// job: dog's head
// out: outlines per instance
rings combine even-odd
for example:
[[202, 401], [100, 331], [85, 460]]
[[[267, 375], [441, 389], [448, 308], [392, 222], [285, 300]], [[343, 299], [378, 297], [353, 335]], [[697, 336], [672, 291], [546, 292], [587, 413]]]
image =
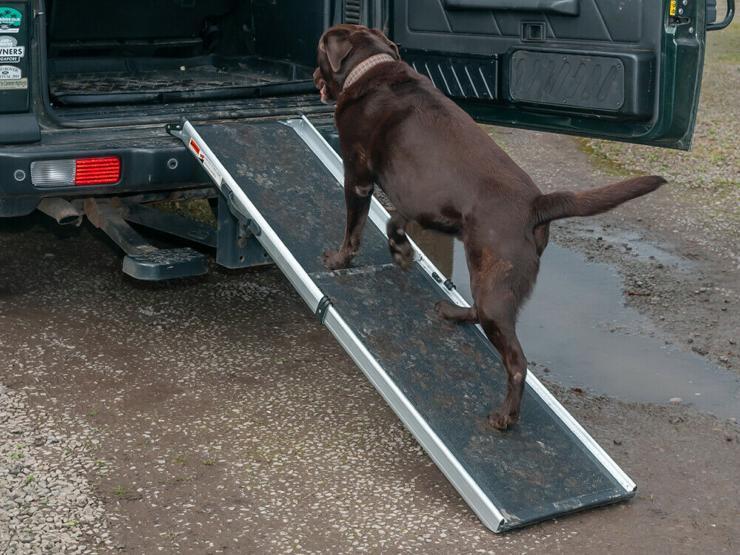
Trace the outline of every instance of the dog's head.
[[313, 75], [315, 85], [320, 92], [322, 102], [329, 103], [336, 101], [342, 89], [345, 80], [353, 68], [359, 63], [373, 55], [380, 54], [389, 54], [396, 60], [400, 59], [398, 47], [386, 37], [382, 32], [359, 25], [342, 24], [329, 28], [320, 38], [318, 48], [318, 66]]

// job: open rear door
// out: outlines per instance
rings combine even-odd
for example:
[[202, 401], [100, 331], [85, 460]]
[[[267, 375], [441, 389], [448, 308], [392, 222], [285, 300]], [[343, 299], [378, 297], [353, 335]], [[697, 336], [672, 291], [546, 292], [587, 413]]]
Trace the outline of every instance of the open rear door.
[[706, 26], [706, 0], [393, 0], [392, 37], [401, 46], [404, 59], [433, 80], [434, 84], [461, 104], [478, 121], [686, 149], [690, 147], [698, 103], [704, 55]]

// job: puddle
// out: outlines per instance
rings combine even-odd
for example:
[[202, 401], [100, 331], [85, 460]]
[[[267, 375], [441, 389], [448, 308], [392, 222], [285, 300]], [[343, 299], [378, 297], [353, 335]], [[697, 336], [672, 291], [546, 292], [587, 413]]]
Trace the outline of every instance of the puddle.
[[[518, 329], [528, 359], [550, 369], [547, 378], [568, 387], [578, 386], [593, 392], [628, 401], [659, 404], [667, 404], [671, 398], [680, 397], [685, 404], [723, 418], [740, 418], [740, 377], [734, 373], [712, 364], [694, 353], [688, 353], [666, 344], [664, 336], [646, 317], [624, 304], [621, 279], [613, 267], [606, 264], [589, 262], [579, 253], [551, 243], [544, 254], [536, 289], [521, 313]], [[446, 275], [451, 276], [461, 294], [471, 300], [469, 280], [462, 244], [449, 237], [417, 230], [411, 232], [424, 251]], [[668, 261], [663, 253], [653, 247], [650, 254]]]

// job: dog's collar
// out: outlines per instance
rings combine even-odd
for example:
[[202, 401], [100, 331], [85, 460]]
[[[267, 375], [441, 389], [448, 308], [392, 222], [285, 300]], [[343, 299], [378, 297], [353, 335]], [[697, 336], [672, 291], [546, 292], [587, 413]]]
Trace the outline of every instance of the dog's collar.
[[342, 90], [345, 90], [361, 78], [367, 71], [376, 66], [383, 63], [397, 61], [390, 54], [376, 54], [359, 63], [349, 74], [345, 80]]

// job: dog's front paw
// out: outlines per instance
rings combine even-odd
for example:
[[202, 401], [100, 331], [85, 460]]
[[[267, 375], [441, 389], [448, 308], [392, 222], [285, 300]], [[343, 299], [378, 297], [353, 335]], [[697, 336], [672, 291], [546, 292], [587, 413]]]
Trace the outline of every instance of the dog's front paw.
[[350, 259], [340, 251], [326, 250], [322, 256], [322, 261], [325, 267], [329, 270], [334, 270], [346, 268], [349, 266]]
[[446, 320], [453, 320], [459, 311], [459, 307], [445, 300], [442, 300], [435, 303], [434, 308], [438, 316]]
[[488, 421], [491, 426], [496, 429], [500, 431], [505, 431], [518, 420], [515, 416], [514, 416], [505, 412], [501, 412], [495, 411], [488, 416]]

